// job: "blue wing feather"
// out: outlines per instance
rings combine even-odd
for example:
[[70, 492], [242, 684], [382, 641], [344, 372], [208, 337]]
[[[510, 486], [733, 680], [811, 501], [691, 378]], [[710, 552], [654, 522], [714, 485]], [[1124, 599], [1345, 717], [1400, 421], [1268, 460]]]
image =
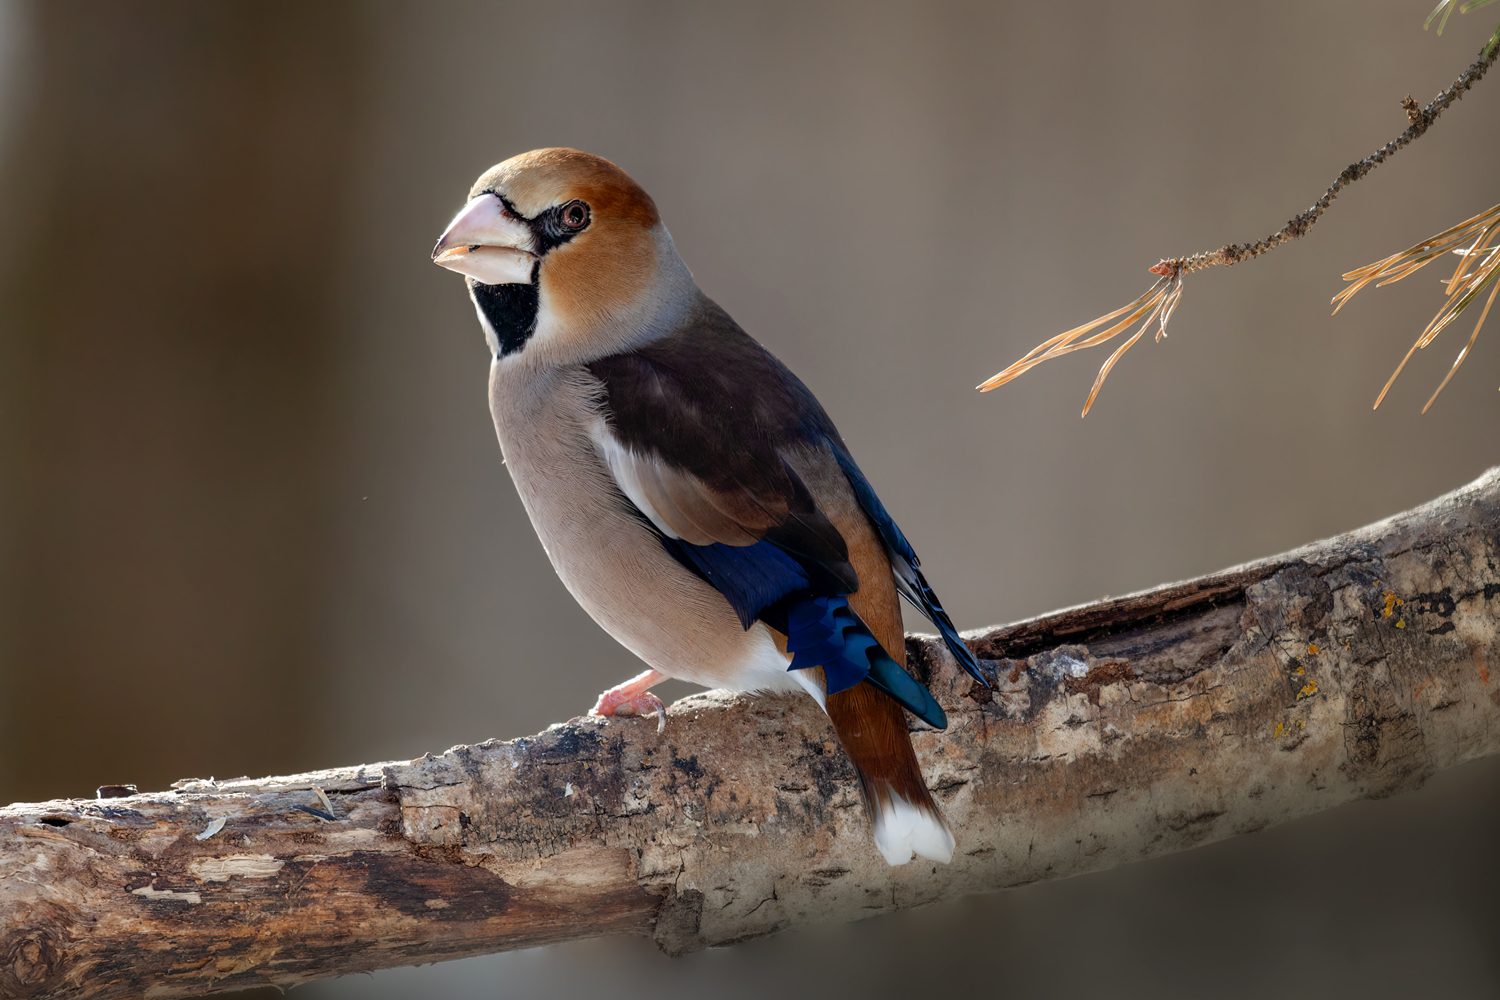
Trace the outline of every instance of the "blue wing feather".
[[794, 655], [789, 669], [804, 669], [822, 665], [825, 670], [827, 694], [833, 694], [854, 686], [869, 673], [872, 650], [880, 649], [878, 643], [849, 605], [845, 596], [804, 597], [792, 603], [787, 610], [787, 650]]
[[868, 679], [914, 714], [938, 729], [946, 729], [946, 715], [927, 690], [909, 675], [884, 650], [842, 594], [812, 595], [809, 575], [797, 560], [767, 540], [747, 546], [696, 545], [666, 536], [651, 526], [668, 552], [682, 564], [724, 594], [746, 629], [758, 618], [787, 635], [787, 651], [793, 656], [788, 670], [823, 667], [827, 694], [835, 694]]
[[657, 531], [662, 543], [676, 559], [722, 593], [735, 610], [743, 628], [748, 629], [767, 608], [809, 587], [809, 574], [798, 561], [772, 542], [763, 540], [747, 546], [733, 546], [726, 544], [697, 545], [671, 538]]
[[845, 596], [803, 597], [791, 604], [786, 611], [787, 650], [794, 655], [789, 670], [823, 665], [828, 695], [847, 689], [864, 680], [868, 680], [914, 714], [941, 730], [947, 727], [946, 715], [927, 689], [897, 664], [882, 647], [850, 606]]
[[946, 714], [929, 692], [888, 655], [842, 594], [812, 594], [809, 575], [796, 559], [768, 540], [740, 547], [723, 544], [696, 545], [664, 535], [641, 514], [642, 523], [650, 527], [670, 554], [726, 597], [745, 628], [760, 619], [787, 636], [787, 652], [793, 656], [788, 670], [823, 667], [827, 694], [834, 694], [867, 680], [936, 729], [947, 729]]

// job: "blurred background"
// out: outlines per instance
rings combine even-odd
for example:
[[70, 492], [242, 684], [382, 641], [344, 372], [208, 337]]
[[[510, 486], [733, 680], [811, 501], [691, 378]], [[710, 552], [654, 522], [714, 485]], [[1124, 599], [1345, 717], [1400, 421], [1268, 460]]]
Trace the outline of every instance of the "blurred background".
[[[428, 263], [429, 248], [483, 168], [534, 146], [572, 145], [613, 158], [653, 194], [698, 283], [814, 388], [907, 533], [960, 627], [974, 628], [1222, 568], [1359, 526], [1458, 488], [1500, 460], [1500, 319], [1425, 417], [1418, 413], [1471, 329], [1472, 314], [1415, 359], [1378, 412], [1370, 403], [1442, 299], [1435, 273], [1362, 294], [1330, 320], [1340, 273], [1401, 249], [1500, 201], [1500, 80], [1486, 80], [1419, 142], [1342, 196], [1309, 236], [1262, 259], [1191, 278], [1167, 342], [1142, 341], [1119, 363], [1087, 421], [1077, 416], [1103, 352], [1057, 361], [983, 397], [970, 388], [1046, 337], [1118, 306], [1146, 289], [1155, 260], [1264, 236], [1311, 203], [1342, 168], [1400, 132], [1407, 93], [1425, 103], [1475, 58], [1500, 7], [1452, 19], [1442, 37], [1420, 30], [1431, 0], [1271, 0], [1255, 3], [478, 3], [0, 1], [0, 802], [87, 795], [107, 781], [158, 789], [181, 777], [253, 775], [416, 756], [491, 737], [519, 737], [584, 711], [599, 691], [640, 668], [574, 605], [553, 574], [503, 470], [484, 401], [488, 354], [459, 278]], [[1423, 790], [1108, 873], [670, 960], [639, 939], [597, 941], [315, 984], [296, 991], [308, 999], [473, 996], [755, 997], [982, 989], [1018, 996], [1494, 995], [1500, 991], [1500, 763], [1488, 760], [1441, 773]]]

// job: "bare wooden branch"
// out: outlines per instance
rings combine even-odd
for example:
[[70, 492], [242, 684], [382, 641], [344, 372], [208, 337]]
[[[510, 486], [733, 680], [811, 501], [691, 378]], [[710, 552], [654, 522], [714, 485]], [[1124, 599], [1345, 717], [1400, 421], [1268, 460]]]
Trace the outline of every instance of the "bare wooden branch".
[[662, 735], [651, 720], [576, 719], [531, 738], [454, 748], [442, 756], [254, 781], [184, 780], [169, 792], [15, 805], [0, 810], [0, 995], [7, 997], [172, 997], [308, 979], [613, 933], [648, 934], [672, 954], [771, 933], [805, 922], [842, 920], [1119, 865], [1264, 827], [1348, 801], [1416, 788], [1432, 772], [1500, 749], [1500, 554], [1500, 468], [1454, 494], [1354, 533], [1212, 576], [988, 630], [972, 640], [995, 684], [993, 694], [963, 678], [939, 642], [909, 636], [911, 658], [951, 717], [949, 732], [916, 731], [918, 752], [959, 838], [954, 864], [888, 868], [871, 845], [853, 774], [824, 718], [807, 699], [699, 695], [677, 703]]

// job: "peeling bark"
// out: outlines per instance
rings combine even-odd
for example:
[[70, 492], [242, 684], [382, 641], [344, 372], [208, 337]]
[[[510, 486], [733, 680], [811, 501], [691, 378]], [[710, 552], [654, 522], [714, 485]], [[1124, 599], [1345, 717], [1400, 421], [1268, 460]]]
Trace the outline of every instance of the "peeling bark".
[[531, 738], [456, 747], [442, 756], [254, 781], [183, 781], [167, 792], [0, 808], [0, 997], [172, 997], [309, 979], [613, 933], [647, 934], [672, 954], [775, 932], [805, 922], [842, 920], [1124, 864], [1261, 828], [1339, 804], [1415, 788], [1436, 770], [1500, 751], [1500, 638], [1500, 469], [1461, 490], [1369, 528], [1223, 573], [984, 631], [970, 639], [995, 687], [975, 687], [934, 639], [908, 636], [909, 660], [950, 715], [946, 734], [912, 722], [919, 757], [959, 839], [954, 864], [887, 867], [872, 846], [855, 779], [824, 717], [807, 698], [698, 695], [676, 703], [662, 735], [650, 719], [576, 719]]

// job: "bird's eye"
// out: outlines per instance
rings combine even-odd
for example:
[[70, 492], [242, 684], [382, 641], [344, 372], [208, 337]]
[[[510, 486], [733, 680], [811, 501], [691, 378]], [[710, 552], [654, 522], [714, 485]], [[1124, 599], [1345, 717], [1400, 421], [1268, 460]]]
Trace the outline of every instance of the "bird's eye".
[[560, 213], [561, 219], [565, 227], [571, 230], [580, 230], [586, 226], [589, 220], [589, 209], [587, 204], [581, 201], [575, 200], [563, 206]]

